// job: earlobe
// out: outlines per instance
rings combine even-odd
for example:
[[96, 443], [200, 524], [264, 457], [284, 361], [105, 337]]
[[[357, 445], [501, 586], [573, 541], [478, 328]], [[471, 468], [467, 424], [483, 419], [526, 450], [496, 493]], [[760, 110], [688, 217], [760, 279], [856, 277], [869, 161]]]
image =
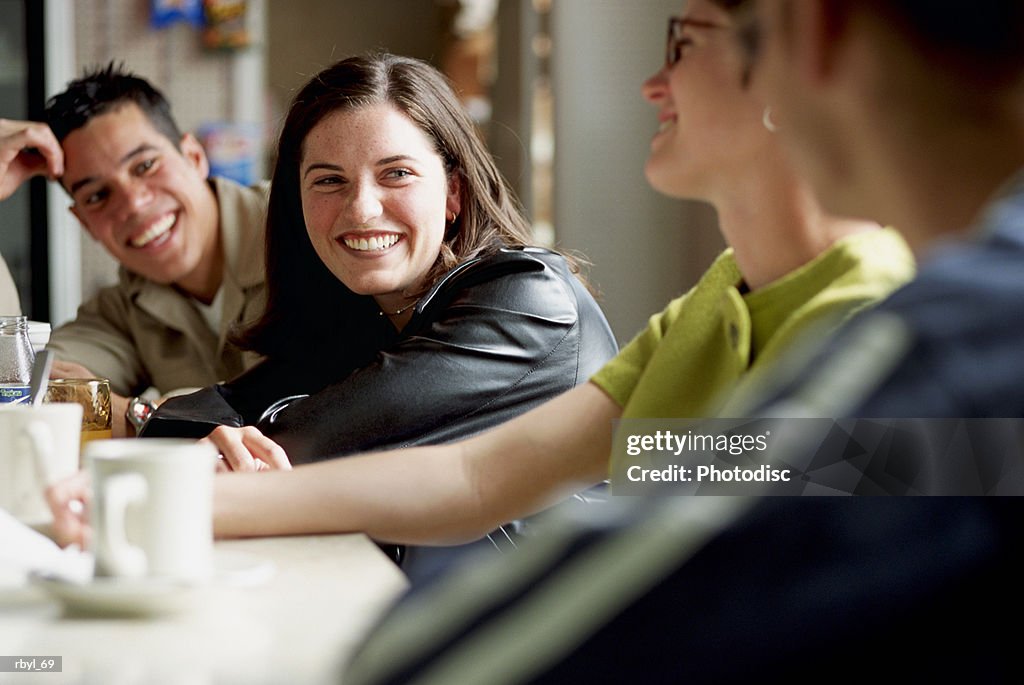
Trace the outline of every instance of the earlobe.
[[446, 205], [446, 212], [458, 216], [461, 211], [461, 183], [458, 174], [454, 172], [448, 177], [448, 197]]

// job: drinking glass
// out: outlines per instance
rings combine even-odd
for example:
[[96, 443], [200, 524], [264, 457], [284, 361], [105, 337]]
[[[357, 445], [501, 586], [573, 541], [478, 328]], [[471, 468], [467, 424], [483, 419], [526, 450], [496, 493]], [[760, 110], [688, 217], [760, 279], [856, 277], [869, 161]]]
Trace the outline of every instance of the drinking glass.
[[108, 379], [86, 378], [70, 379], [50, 379], [44, 401], [50, 403], [77, 403], [83, 407], [83, 416], [81, 434], [81, 447], [92, 440], [112, 438], [112, 421], [110, 387]]

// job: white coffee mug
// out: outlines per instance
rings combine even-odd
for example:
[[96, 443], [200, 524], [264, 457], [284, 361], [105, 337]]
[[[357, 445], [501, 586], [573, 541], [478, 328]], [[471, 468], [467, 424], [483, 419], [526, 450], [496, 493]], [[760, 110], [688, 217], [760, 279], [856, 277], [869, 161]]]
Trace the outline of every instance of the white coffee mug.
[[133, 578], [147, 577], [187, 582], [201, 582], [210, 578], [213, 571], [212, 498], [217, 450], [212, 446], [189, 440], [154, 438], [136, 438], [95, 441], [85, 445], [84, 459], [91, 473], [93, 492], [91, 523], [93, 528], [92, 545], [95, 561], [95, 576], [102, 577]]
[[59, 404], [38, 406], [14, 405], [0, 405], [0, 482], [0, 506], [20, 520], [32, 525], [49, 523], [52, 519], [44, 494], [46, 487], [55, 481], [73, 474], [78, 469], [82, 410], [81, 405]]

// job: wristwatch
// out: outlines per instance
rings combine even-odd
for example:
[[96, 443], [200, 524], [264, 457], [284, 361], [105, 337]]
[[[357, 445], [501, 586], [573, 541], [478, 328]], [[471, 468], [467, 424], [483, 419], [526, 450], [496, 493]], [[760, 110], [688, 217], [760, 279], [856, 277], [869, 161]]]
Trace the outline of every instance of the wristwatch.
[[126, 420], [133, 426], [136, 436], [140, 433], [157, 407], [154, 402], [143, 398], [139, 396], [135, 396], [129, 399], [125, 415]]

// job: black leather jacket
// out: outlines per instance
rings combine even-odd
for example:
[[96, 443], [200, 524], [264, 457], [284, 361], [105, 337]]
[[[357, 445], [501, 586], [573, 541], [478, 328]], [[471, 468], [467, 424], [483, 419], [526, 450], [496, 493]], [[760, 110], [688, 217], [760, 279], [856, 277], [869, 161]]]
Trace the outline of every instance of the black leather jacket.
[[[452, 270], [420, 300], [408, 325], [390, 340], [382, 340], [379, 352], [371, 363], [355, 368], [345, 360], [308, 355], [302, 359], [268, 360], [233, 381], [164, 402], [144, 429], [142, 436], [204, 436], [217, 425], [255, 425], [285, 448], [293, 464], [391, 447], [441, 443], [463, 438], [508, 420], [581, 383], [600, 368], [617, 350], [613, 334], [600, 308], [560, 255], [540, 248], [502, 249], [496, 254], [467, 262]], [[309, 394], [267, 417], [267, 408], [283, 397]]]

